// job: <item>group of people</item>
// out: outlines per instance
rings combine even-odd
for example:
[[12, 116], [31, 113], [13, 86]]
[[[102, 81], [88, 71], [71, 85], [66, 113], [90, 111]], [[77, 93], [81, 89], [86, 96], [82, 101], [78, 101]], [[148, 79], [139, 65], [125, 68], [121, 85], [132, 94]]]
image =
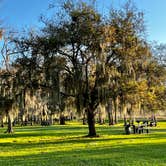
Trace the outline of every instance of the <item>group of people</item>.
[[138, 123], [136, 125], [132, 120], [130, 123], [130, 121], [124, 125], [125, 127], [125, 133], [128, 134], [135, 133], [133, 134], [140, 133], [138, 134], [144, 133], [144, 131], [147, 133], [149, 133], [149, 127], [157, 126], [157, 121], [155, 116], [153, 116], [149, 121], [147, 120], [140, 121], [140, 120], [135, 121]]

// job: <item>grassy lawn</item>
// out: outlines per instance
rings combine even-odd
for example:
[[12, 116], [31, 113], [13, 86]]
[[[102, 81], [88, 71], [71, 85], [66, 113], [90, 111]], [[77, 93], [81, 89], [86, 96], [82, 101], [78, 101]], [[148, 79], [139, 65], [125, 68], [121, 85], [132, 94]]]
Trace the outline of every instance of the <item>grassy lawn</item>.
[[137, 166], [166, 166], [166, 122], [159, 122], [157, 127], [150, 130], [150, 134], [139, 134], [125, 135], [123, 129], [124, 131], [122, 124], [111, 127], [106, 125], [98, 125], [96, 126], [98, 134], [101, 136], [97, 138], [88, 138], [82, 137], [87, 134], [87, 127], [77, 123], [70, 123], [64, 126], [57, 125], [46, 127], [35, 126], [19, 127], [15, 127], [15, 134], [4, 134], [5, 129], [0, 128], [0, 166], [10, 165], [13, 166], [17, 166], [21, 165], [25, 166], [29, 166], [33, 165], [38, 166], [63, 166], [61, 165], [70, 166], [130, 166], [128, 165]]

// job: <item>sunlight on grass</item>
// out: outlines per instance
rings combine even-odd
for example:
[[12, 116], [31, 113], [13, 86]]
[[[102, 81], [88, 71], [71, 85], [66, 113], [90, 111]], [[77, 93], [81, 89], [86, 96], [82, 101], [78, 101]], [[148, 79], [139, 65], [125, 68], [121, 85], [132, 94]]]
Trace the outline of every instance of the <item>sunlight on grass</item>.
[[164, 165], [166, 162], [166, 156], [165, 152], [166, 146], [166, 122], [162, 122], [155, 128], [151, 129], [149, 134], [137, 134], [125, 135], [124, 133], [123, 124], [111, 127], [106, 125], [96, 125], [98, 133], [101, 135], [97, 138], [88, 138], [84, 137], [87, 131], [87, 126], [84, 126], [78, 123], [69, 123], [68, 125], [62, 126], [58, 125], [46, 127], [33, 126], [31, 127], [15, 127], [15, 134], [3, 134], [4, 129], [0, 129], [0, 165], [10, 165], [12, 162], [12, 165], [38, 165], [42, 162], [43, 163], [39, 165], [150, 165]]

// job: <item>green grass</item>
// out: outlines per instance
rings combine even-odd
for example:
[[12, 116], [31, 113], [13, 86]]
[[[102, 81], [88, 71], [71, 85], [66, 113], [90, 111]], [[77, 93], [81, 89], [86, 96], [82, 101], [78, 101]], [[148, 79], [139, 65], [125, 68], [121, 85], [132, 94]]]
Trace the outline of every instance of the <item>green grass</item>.
[[125, 135], [123, 129], [124, 131], [122, 124], [111, 127], [106, 125], [96, 125], [97, 131], [100, 137], [96, 138], [88, 138], [84, 137], [87, 133], [87, 127], [77, 123], [71, 123], [67, 125], [63, 126], [58, 125], [46, 127], [35, 126], [21, 127], [15, 127], [15, 134], [4, 134], [5, 129], [0, 128], [0, 166], [20, 166], [18, 165], [27, 166], [32, 166], [30, 165], [39, 166], [82, 166], [150, 166], [166, 166], [166, 122], [159, 122], [157, 127], [150, 130], [150, 134], [139, 134]]

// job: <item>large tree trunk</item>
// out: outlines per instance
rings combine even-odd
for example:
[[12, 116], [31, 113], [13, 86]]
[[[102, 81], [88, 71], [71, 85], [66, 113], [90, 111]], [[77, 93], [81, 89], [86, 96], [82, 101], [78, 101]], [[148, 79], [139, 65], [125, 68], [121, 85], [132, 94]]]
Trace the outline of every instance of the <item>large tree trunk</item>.
[[95, 117], [94, 110], [91, 109], [87, 109], [87, 118], [88, 124], [89, 132], [88, 136], [91, 137], [96, 137], [97, 136], [95, 126]]
[[12, 119], [12, 118], [9, 112], [7, 112], [8, 123], [6, 132], [4, 133], [13, 133]]

